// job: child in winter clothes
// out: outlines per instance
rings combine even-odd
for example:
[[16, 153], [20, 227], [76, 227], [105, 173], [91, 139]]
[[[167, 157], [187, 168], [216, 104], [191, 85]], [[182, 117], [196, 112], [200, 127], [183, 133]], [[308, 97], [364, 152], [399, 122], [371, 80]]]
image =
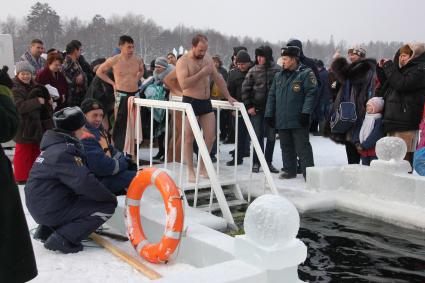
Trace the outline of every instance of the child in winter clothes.
[[367, 102], [366, 107], [366, 114], [359, 135], [359, 141], [356, 145], [357, 149], [361, 156], [362, 164], [369, 166], [372, 160], [377, 159], [375, 149], [376, 142], [383, 137], [382, 122], [382, 113], [384, 106], [384, 101], [382, 97], [373, 97]]
[[424, 108], [424, 112], [423, 116], [424, 116], [420, 125], [420, 133], [421, 131], [420, 137], [419, 144], [416, 151], [414, 155], [413, 166], [414, 170], [421, 176], [425, 176], [425, 106]]

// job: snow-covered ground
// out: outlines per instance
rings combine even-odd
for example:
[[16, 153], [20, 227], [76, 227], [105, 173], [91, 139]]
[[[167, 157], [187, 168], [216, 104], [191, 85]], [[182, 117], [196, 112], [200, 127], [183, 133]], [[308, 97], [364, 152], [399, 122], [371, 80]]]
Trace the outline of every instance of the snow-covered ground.
[[[87, 242], [86, 244], [94, 247], [88, 247], [82, 252], [76, 254], [64, 255], [46, 250], [40, 242], [33, 240], [34, 251], [36, 256], [39, 272], [38, 276], [33, 282], [109, 282], [144, 282], [149, 280], [131, 267], [102, 248], [98, 247], [94, 242]], [[343, 146], [335, 144], [328, 139], [311, 136], [311, 141], [313, 148], [315, 163], [317, 167], [326, 166], [341, 166], [347, 164], [345, 150]], [[277, 174], [273, 174], [273, 178], [276, 183], [279, 193], [287, 197], [294, 202], [299, 210], [303, 205], [307, 205], [309, 200], [319, 197], [318, 193], [307, 189], [308, 188], [301, 174], [296, 179], [288, 180], [280, 180]], [[179, 271], [189, 269], [194, 267], [183, 264], [170, 264], [166, 266], [154, 266], [158, 271], [164, 275], [177, 275]], [[222, 165], [232, 158], [226, 153], [233, 149], [233, 145], [222, 145], [220, 148], [220, 157]], [[280, 169], [282, 166], [281, 154], [279, 140], [277, 140], [274, 155], [273, 163], [275, 167]], [[238, 174], [243, 179], [247, 179], [250, 171], [248, 158], [246, 158], [243, 165], [238, 168]], [[28, 224], [30, 229], [34, 229], [37, 225], [25, 208]], [[255, 196], [263, 193], [263, 189], [258, 186], [252, 189]], [[129, 242], [120, 245], [127, 251], [132, 252], [132, 248]], [[261, 183], [262, 174], [255, 174], [256, 181]], [[326, 207], [326, 196], [322, 196], [322, 206]], [[20, 191], [23, 199], [22, 189], [22, 185]], [[327, 203], [331, 207], [333, 203]]]

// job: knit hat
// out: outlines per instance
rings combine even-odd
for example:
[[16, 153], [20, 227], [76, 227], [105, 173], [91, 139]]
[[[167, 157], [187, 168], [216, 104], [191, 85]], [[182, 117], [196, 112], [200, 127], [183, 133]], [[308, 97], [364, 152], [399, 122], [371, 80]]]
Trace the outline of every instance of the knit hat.
[[250, 55], [244, 50], [241, 50], [237, 53], [236, 58], [236, 62], [239, 63], [250, 63], [251, 61]]
[[81, 102], [81, 109], [84, 114], [85, 114], [93, 110], [101, 109], [104, 110], [103, 107], [103, 106], [98, 100], [91, 98], [87, 98]]
[[239, 52], [239, 51], [243, 50], [247, 52], [248, 51], [246, 47], [242, 46], [235, 46], [237, 47], [233, 47], [233, 52], [232, 56], [236, 56]]
[[8, 66], [4, 65], [0, 71], [0, 85], [3, 85], [9, 88], [12, 88], [13, 86], [13, 82], [8, 74], [8, 70], [9, 70]]
[[382, 97], [372, 97], [372, 98], [368, 100], [367, 105], [371, 106], [372, 108], [372, 112], [371, 114], [381, 113], [383, 111], [384, 107], [384, 101]]
[[168, 63], [166, 58], [162, 57], [158, 57], [157, 59], [156, 57], [155, 63], [155, 67], [160, 67], [166, 69], [168, 67]]
[[301, 51], [299, 47], [295, 46], [286, 46], [281, 49], [281, 56], [298, 57], [300, 57]]
[[348, 50], [348, 54], [354, 54], [359, 56], [360, 57], [364, 58], [366, 55], [366, 49], [365, 49], [362, 47], [357, 45], [352, 47]]
[[27, 61], [20, 61], [15, 64], [16, 75], [17, 75], [21, 72], [25, 72], [23, 71], [30, 72], [32, 75], [35, 72], [34, 67]]
[[54, 112], [53, 118], [55, 125], [55, 127], [61, 130], [63, 130], [67, 132], [73, 132], [81, 128], [85, 125], [86, 122], [84, 114], [79, 107], [75, 106], [73, 107], [67, 107], [55, 113]]

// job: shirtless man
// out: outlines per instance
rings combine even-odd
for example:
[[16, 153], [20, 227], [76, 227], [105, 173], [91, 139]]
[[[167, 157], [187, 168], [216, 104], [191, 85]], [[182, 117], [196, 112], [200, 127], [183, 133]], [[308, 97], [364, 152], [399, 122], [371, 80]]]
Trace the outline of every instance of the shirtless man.
[[[225, 81], [214, 66], [212, 58], [206, 53], [208, 48], [208, 40], [206, 36], [198, 34], [192, 40], [192, 49], [186, 54], [181, 57], [177, 62], [176, 71], [178, 82], [183, 91], [183, 102], [190, 103], [199, 122], [203, 131], [205, 142], [207, 146], [208, 152], [210, 152], [215, 138], [215, 119], [210, 98], [210, 78], [214, 80], [220, 90], [232, 105], [236, 100], [231, 97], [227, 89]], [[186, 127], [185, 138], [185, 157], [188, 169], [189, 182], [195, 182], [195, 172], [193, 166], [193, 148], [194, 136], [191, 127]], [[204, 164], [201, 164], [201, 176], [208, 177]], [[188, 119], [187, 124], [189, 125]]]
[[[171, 161], [175, 160], [175, 162], [181, 162], [181, 156], [180, 151], [181, 153], [182, 119], [182, 113], [179, 111], [175, 111], [175, 115], [172, 116], [176, 118], [173, 121], [174, 125], [171, 126], [175, 128], [175, 150], [174, 147], [174, 142], [172, 138], [170, 138], [168, 148], [169, 148], [167, 156], [167, 160]], [[173, 69], [164, 79], [163, 81], [165, 85], [170, 91], [170, 96], [176, 96], [183, 97], [183, 92], [178, 82], [176, 73], [176, 69]]]
[[[144, 72], [144, 65], [141, 59], [134, 55], [134, 41], [129, 35], [124, 35], [119, 38], [119, 47], [121, 51], [119, 54], [109, 58], [98, 68], [96, 74], [99, 78], [113, 86], [115, 94], [115, 110], [114, 108], [115, 122], [112, 137], [115, 147], [122, 151], [124, 146], [125, 138], [127, 115], [128, 111], [127, 102], [129, 96], [133, 96], [138, 92], [139, 88], [138, 83], [142, 77]], [[115, 82], [107, 76], [107, 72], [112, 68]]]

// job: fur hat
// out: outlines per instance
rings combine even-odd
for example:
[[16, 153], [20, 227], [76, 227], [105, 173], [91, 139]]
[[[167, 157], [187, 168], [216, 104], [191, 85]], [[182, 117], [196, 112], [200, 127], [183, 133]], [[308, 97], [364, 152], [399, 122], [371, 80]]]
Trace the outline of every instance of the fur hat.
[[383, 111], [384, 107], [384, 99], [381, 97], [372, 97], [372, 98], [368, 100], [367, 105], [371, 106], [372, 108], [372, 112], [371, 114], [381, 113]]
[[32, 75], [35, 71], [35, 70], [33, 66], [27, 61], [20, 61], [15, 64], [16, 75], [17, 75], [21, 72], [25, 72], [23, 71], [30, 72]]
[[360, 46], [356, 45], [348, 49], [348, 54], [353, 54], [357, 55], [362, 58], [365, 58], [366, 56], [366, 49]]
[[281, 49], [281, 56], [297, 57], [298, 58], [300, 57], [301, 51], [299, 47], [295, 46], [286, 46]]
[[159, 57], [155, 59], [155, 67], [160, 67], [166, 69], [168, 67], [168, 63], [166, 58], [163, 57]]
[[64, 131], [72, 133], [73, 132], [81, 128], [85, 125], [86, 122], [84, 114], [79, 107], [75, 106], [73, 107], [67, 107], [55, 113], [54, 112], [53, 118], [56, 129], [57, 128]]
[[237, 53], [236, 58], [236, 62], [239, 63], [250, 63], [251, 61], [250, 55], [244, 50], [241, 50]]
[[87, 98], [81, 102], [81, 109], [84, 114], [85, 114], [93, 110], [101, 109], [104, 110], [103, 106], [98, 100], [91, 98]]

